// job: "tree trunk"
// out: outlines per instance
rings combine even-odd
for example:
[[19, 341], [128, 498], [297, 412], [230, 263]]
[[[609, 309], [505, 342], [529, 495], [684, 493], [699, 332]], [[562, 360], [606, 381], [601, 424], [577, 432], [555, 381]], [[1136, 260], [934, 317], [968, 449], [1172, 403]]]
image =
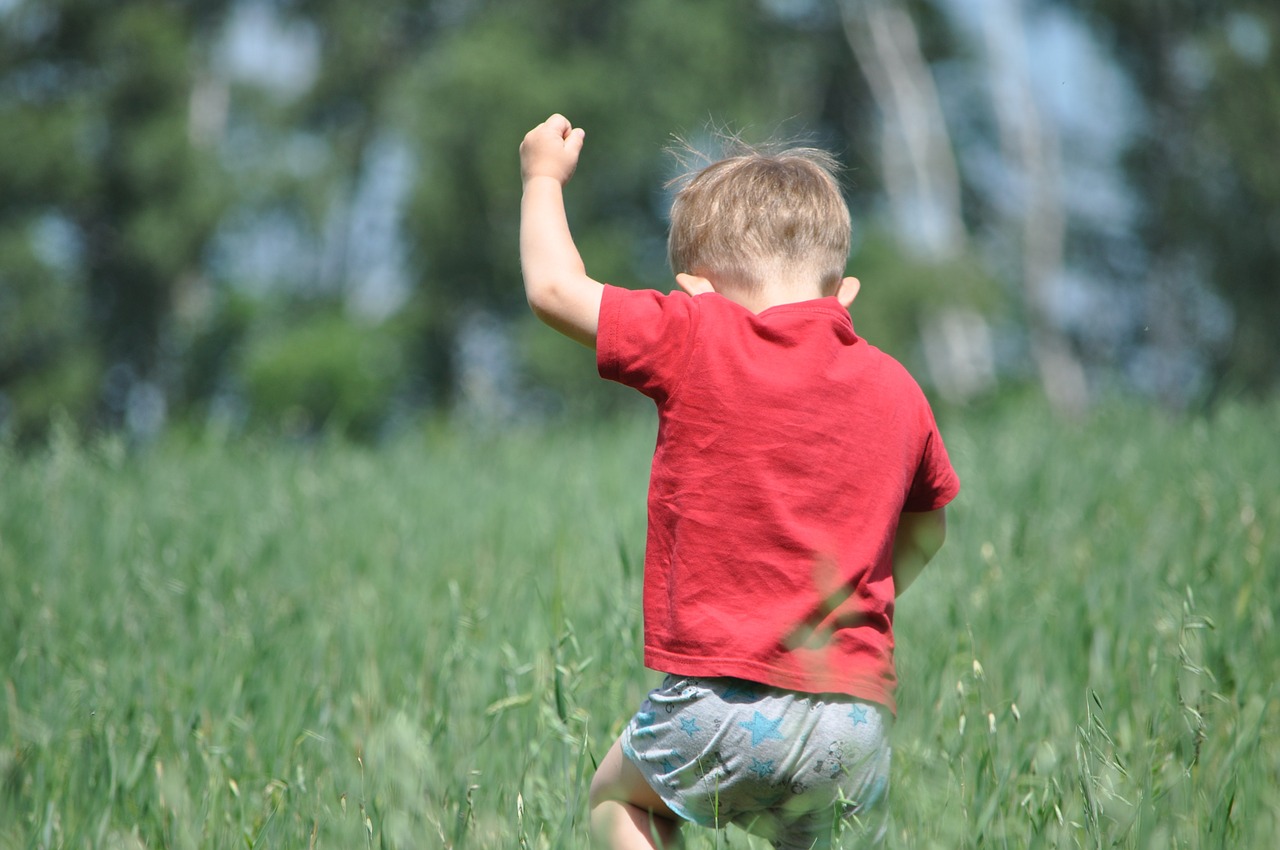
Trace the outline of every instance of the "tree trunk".
[[937, 262], [958, 256], [966, 248], [967, 234], [961, 215], [960, 181], [951, 143], [932, 76], [920, 50], [918, 32], [910, 15], [894, 0], [841, 0], [840, 6], [846, 39], [870, 88], [882, 118], [881, 152], [884, 184], [899, 236], [915, 253]]
[[990, 0], [974, 8], [980, 9], [994, 107], [1005, 161], [1020, 173], [1023, 192], [1021, 215], [1022, 276], [1032, 352], [1048, 402], [1060, 413], [1079, 414], [1088, 406], [1088, 390], [1084, 369], [1065, 335], [1057, 328], [1052, 315], [1050, 288], [1063, 269], [1066, 219], [1058, 188], [1060, 177], [1060, 148], [1053, 126], [1042, 120], [1034, 95], [1027, 60], [1021, 0]]
[[[915, 22], [896, 0], [841, 0], [840, 7], [846, 40], [870, 88], [881, 117], [881, 158], [884, 184], [898, 240], [911, 253], [926, 262], [941, 265], [958, 259], [968, 251], [968, 234], [962, 216], [959, 172], [933, 77], [921, 51]], [[940, 306], [922, 305], [920, 327], [927, 367], [934, 386], [948, 400], [962, 402], [989, 389], [996, 381], [989, 323], [976, 309], [958, 302]]]

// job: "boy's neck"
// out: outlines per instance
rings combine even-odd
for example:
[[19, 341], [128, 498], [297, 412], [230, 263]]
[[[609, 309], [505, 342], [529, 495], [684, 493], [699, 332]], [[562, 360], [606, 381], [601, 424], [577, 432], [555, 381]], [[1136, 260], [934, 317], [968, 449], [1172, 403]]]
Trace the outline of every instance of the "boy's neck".
[[732, 282], [720, 287], [717, 281], [713, 281], [716, 291], [732, 301], [757, 314], [774, 307], [816, 300], [825, 297], [826, 293], [820, 281], [808, 276], [784, 277], [775, 272], [764, 279], [768, 282], [761, 286], [737, 285]]
[[730, 288], [718, 293], [755, 314], [761, 313], [774, 307], [816, 300], [825, 296], [817, 290], [795, 291], [775, 291], [771, 289], [760, 291], [753, 291], [734, 288]]
[[[742, 286], [680, 272], [676, 277], [677, 284], [689, 294], [694, 296], [708, 292], [715, 292], [756, 314], [777, 306], [806, 302], [823, 298], [828, 295], [820, 284], [811, 280], [775, 281], [763, 287]], [[860, 284], [855, 278], [849, 277], [841, 281], [834, 295], [842, 306], [849, 307], [858, 292]]]

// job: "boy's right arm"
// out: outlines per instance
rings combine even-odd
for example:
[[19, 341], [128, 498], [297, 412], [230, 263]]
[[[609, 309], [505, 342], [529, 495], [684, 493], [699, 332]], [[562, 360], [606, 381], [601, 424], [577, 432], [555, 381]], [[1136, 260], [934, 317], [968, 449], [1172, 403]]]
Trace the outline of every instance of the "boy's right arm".
[[574, 128], [562, 115], [554, 115], [528, 133], [520, 147], [523, 194], [521, 207], [520, 246], [521, 263], [527, 299], [534, 313], [549, 326], [590, 347], [595, 347], [603, 285], [587, 276], [583, 262], [570, 233], [564, 206], [563, 187], [575, 170], [584, 139], [584, 130]]
[[901, 514], [893, 550], [893, 572], [895, 587], [895, 596], [901, 596], [941, 547], [946, 537], [946, 507], [927, 512], [905, 512]]

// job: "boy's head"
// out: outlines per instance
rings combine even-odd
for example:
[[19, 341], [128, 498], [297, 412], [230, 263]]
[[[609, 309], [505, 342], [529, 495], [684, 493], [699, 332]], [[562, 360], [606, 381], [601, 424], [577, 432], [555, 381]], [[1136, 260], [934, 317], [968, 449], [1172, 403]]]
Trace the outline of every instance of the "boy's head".
[[774, 151], [747, 150], [716, 161], [684, 179], [672, 205], [668, 255], [673, 272], [693, 274], [713, 280], [718, 288], [732, 287], [757, 292], [778, 281], [813, 281], [822, 296], [834, 294], [840, 284], [850, 248], [851, 218], [834, 174], [837, 165], [829, 153], [814, 148], [796, 147]]

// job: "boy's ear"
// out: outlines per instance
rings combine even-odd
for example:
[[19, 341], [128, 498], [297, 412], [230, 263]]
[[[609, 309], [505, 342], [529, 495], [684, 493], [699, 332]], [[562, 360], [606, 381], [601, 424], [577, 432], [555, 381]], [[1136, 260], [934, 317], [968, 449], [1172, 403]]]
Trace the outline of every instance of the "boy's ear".
[[706, 278], [679, 272], [676, 276], [676, 282], [681, 289], [691, 296], [712, 292], [714, 291], [710, 281]]
[[852, 304], [860, 290], [860, 281], [854, 277], [845, 277], [842, 280], [837, 291], [836, 296], [839, 303], [847, 309]]

